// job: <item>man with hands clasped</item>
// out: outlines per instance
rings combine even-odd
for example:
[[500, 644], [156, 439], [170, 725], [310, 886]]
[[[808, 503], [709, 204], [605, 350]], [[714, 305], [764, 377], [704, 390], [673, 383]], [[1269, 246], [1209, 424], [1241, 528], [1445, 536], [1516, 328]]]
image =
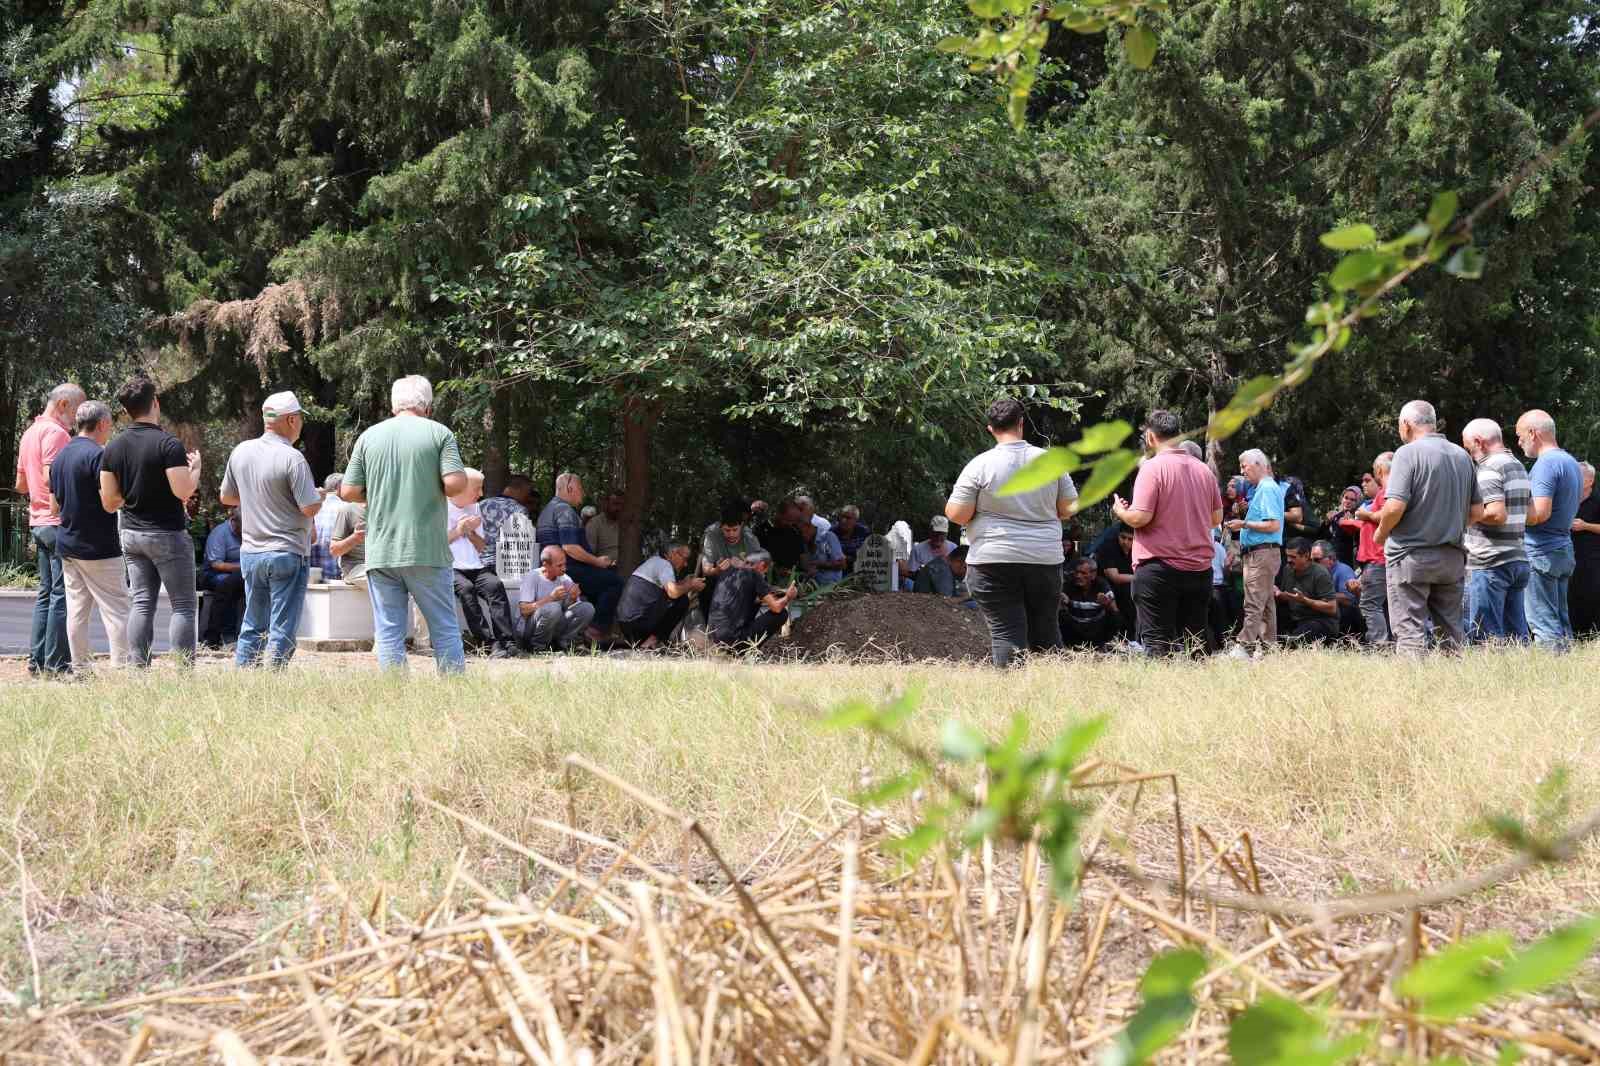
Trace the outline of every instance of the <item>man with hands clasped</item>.
[[520, 589], [521, 647], [528, 652], [566, 651], [591, 622], [595, 613], [595, 605], [583, 601], [580, 587], [567, 573], [567, 556], [562, 548], [550, 544], [542, 549], [539, 569], [524, 576]]

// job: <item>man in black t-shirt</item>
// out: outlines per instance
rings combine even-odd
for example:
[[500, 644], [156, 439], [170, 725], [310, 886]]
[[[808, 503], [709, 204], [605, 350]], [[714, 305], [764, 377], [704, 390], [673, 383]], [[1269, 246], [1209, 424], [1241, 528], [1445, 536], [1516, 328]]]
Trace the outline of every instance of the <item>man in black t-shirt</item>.
[[1064, 646], [1103, 649], [1118, 631], [1118, 612], [1115, 597], [1108, 583], [1100, 576], [1094, 559], [1080, 556], [1069, 564], [1067, 579], [1064, 583], [1059, 614]]
[[129, 603], [116, 516], [106, 511], [100, 500], [100, 479], [103, 451], [112, 431], [112, 412], [103, 402], [85, 402], [76, 409], [76, 435], [59, 454], [49, 470], [53, 507], [62, 519], [56, 547], [62, 561], [67, 611], [67, 635], [74, 671], [88, 670], [92, 657], [89, 629], [91, 607], [97, 605], [108, 637], [112, 667], [124, 666], [128, 658], [127, 630]]
[[1569, 583], [1569, 606], [1574, 635], [1580, 637], [1600, 634], [1600, 496], [1595, 493], [1595, 469], [1591, 463], [1579, 463], [1582, 475], [1580, 505], [1571, 526], [1576, 568]]
[[117, 399], [134, 421], [107, 445], [101, 460], [100, 497], [106, 511], [121, 511], [121, 547], [127, 562], [131, 600], [128, 635], [131, 664], [148, 667], [158, 592], [164, 586], [171, 604], [169, 643], [181, 662], [192, 662], [196, 645], [196, 592], [194, 543], [188, 532], [184, 504], [199, 487], [202, 458], [197, 450], [186, 454], [179, 440], [159, 426], [160, 406], [154, 383], [141, 375], [124, 384]]
[[1331, 575], [1326, 567], [1319, 565], [1312, 559], [1312, 545], [1302, 538], [1290, 542], [1287, 549], [1288, 563], [1278, 574], [1275, 598], [1285, 612], [1285, 624], [1280, 629], [1282, 641], [1286, 643], [1320, 643], [1338, 638], [1338, 608]]
[[788, 618], [787, 608], [797, 596], [797, 589], [792, 583], [783, 594], [774, 593], [765, 578], [772, 562], [770, 553], [763, 550], [747, 554], [744, 566], [723, 575], [717, 583], [708, 612], [707, 633], [716, 644], [723, 646], [759, 643], [769, 635], [779, 631]]
[[1115, 536], [1107, 540], [1096, 553], [1095, 559], [1100, 575], [1111, 587], [1117, 607], [1117, 630], [1129, 634], [1133, 633], [1134, 605], [1132, 599], [1133, 579], [1134, 573], [1131, 557], [1134, 535], [1130, 527], [1119, 523]]

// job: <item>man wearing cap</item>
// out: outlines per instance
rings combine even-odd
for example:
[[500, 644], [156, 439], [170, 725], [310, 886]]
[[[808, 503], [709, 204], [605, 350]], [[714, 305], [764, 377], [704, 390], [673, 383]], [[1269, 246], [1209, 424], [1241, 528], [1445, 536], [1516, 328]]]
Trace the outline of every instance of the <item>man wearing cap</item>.
[[912, 546], [904, 575], [909, 587], [914, 587], [918, 572], [934, 559], [946, 559], [956, 546], [948, 540], [949, 519], [942, 515], [936, 515], [929, 521], [929, 538]]
[[279, 392], [267, 398], [262, 407], [265, 430], [261, 437], [238, 444], [228, 459], [220, 491], [222, 504], [240, 509], [241, 530], [240, 568], [245, 587], [244, 615], [235, 652], [235, 664], [245, 668], [259, 664], [264, 646], [269, 666], [286, 666], [296, 650], [296, 633], [305, 596], [314, 519], [323, 501], [305, 457], [293, 446], [301, 434], [305, 418], [293, 392]]

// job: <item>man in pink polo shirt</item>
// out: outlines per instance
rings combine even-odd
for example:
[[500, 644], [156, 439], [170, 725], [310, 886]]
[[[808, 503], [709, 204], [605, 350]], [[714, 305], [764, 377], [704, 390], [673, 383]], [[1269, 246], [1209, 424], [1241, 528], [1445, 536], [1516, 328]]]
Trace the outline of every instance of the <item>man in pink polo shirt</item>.
[[70, 442], [74, 413], [86, 397], [84, 391], [76, 384], [65, 383], [52, 390], [41, 413], [23, 434], [18, 450], [15, 489], [29, 497], [29, 523], [37, 555], [40, 584], [33, 613], [28, 672], [38, 677], [66, 674], [70, 668], [70, 653], [67, 636], [65, 588], [62, 561], [55, 547], [61, 519], [51, 508], [49, 469], [58, 454]]
[[1222, 501], [1218, 481], [1208, 466], [1177, 447], [1181, 424], [1174, 413], [1158, 410], [1150, 414], [1144, 430], [1144, 444], [1153, 454], [1139, 469], [1131, 502], [1115, 496], [1112, 510], [1116, 518], [1136, 530], [1131, 562], [1134, 568], [1133, 598], [1137, 617], [1137, 638], [1149, 655], [1164, 656], [1182, 651], [1186, 637], [1204, 647], [1211, 596], [1213, 548], [1212, 530], [1222, 522]]

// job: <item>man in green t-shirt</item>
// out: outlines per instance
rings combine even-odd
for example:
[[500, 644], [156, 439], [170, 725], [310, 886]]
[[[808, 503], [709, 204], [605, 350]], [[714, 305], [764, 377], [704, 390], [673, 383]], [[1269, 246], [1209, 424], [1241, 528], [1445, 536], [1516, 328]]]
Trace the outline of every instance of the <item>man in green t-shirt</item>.
[[342, 500], [366, 504], [366, 578], [374, 615], [375, 649], [381, 666], [404, 668], [408, 599], [414, 600], [428, 628], [438, 670], [442, 673], [461, 672], [465, 667], [463, 644], [456, 613], [446, 529], [447, 496], [459, 494], [467, 487], [465, 470], [453, 432], [430, 418], [434, 393], [426, 378], [414, 374], [395, 381], [390, 396], [394, 417], [368, 429], [356, 442], [340, 490]]

